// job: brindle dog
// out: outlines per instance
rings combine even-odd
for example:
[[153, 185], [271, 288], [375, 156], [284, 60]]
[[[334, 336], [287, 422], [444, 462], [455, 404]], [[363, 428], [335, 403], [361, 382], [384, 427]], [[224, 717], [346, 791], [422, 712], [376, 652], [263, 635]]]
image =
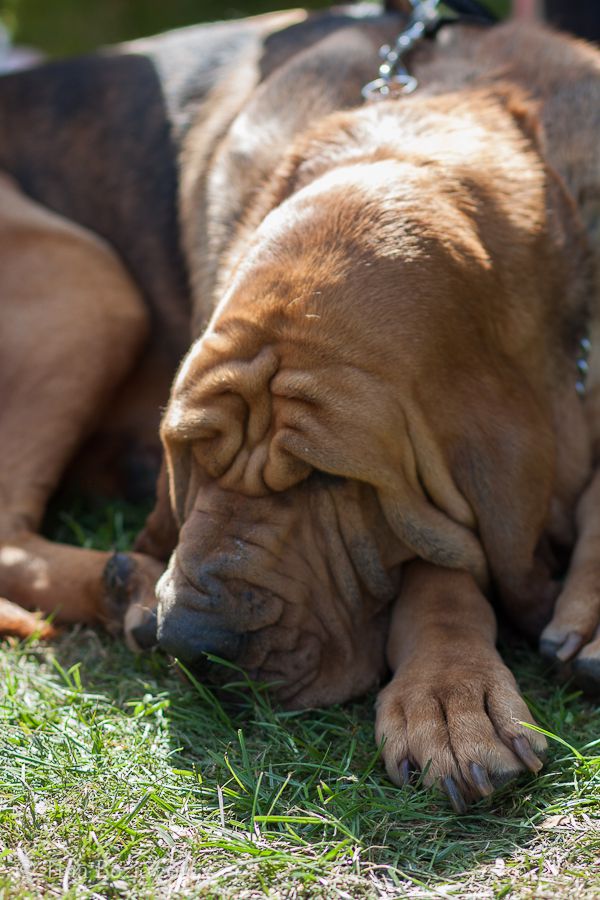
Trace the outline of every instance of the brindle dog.
[[[409, 60], [421, 86], [411, 98], [364, 105], [360, 87], [374, 76], [379, 45], [393, 41], [404, 20], [361, 8], [310, 15], [296, 11], [175, 32], [68, 62], [56, 62], [0, 79], [2, 295], [0, 589], [3, 630], [25, 634], [37, 625], [27, 610], [55, 611], [60, 621], [123, 623], [130, 643], [161, 646], [194, 666], [208, 651], [234, 660], [273, 686], [282, 702], [300, 707], [341, 701], [374, 687], [391, 667], [394, 675], [377, 702], [377, 734], [390, 777], [399, 784], [427, 765], [426, 783], [442, 783], [457, 809], [523, 769], [538, 770], [545, 739], [522, 724], [532, 721], [511, 674], [495, 650], [496, 622], [491, 600], [590, 685], [600, 685], [599, 477], [595, 473], [600, 424], [597, 356], [592, 354], [586, 399], [576, 394], [578, 348], [589, 322], [593, 344], [598, 325], [594, 263], [598, 250], [600, 55], [591, 47], [537, 28], [447, 26]], [[191, 343], [174, 380], [161, 430], [165, 463], [158, 482], [157, 504], [132, 554], [118, 556], [52, 544], [37, 534], [47, 501], [72, 463], [98, 486], [120, 469], [126, 485], [149, 453], [170, 380]], [[554, 548], [575, 548], [566, 583], [559, 594]]]

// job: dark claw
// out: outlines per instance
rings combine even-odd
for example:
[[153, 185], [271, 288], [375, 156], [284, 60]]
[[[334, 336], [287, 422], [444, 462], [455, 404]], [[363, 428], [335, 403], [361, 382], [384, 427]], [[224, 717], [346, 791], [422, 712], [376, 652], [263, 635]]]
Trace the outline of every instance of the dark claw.
[[584, 642], [583, 636], [576, 632], [570, 632], [562, 645], [556, 650], [556, 656], [561, 662], [565, 662], [572, 658], [581, 648]]
[[543, 764], [533, 751], [526, 737], [521, 735], [514, 738], [512, 742], [514, 751], [519, 758], [531, 772], [536, 773], [542, 768]]
[[157, 645], [157, 616], [155, 611], [147, 611], [145, 619], [137, 626], [131, 629], [130, 634], [138, 648], [143, 651], [150, 650]]
[[408, 759], [404, 758], [398, 765], [399, 777], [402, 785], [405, 786], [409, 784], [411, 776], [411, 767]]
[[570, 632], [564, 640], [558, 641], [547, 639], [541, 640], [539, 645], [540, 653], [543, 657], [553, 661], [566, 662], [574, 656], [581, 648], [584, 642], [583, 636], [576, 632]]
[[539, 641], [539, 650], [540, 654], [543, 658], [553, 662], [556, 662], [556, 653], [561, 644], [555, 640], [543, 639]]
[[114, 553], [109, 560], [105, 567], [103, 574], [103, 582], [109, 599], [117, 608], [126, 606], [130, 603], [131, 583], [131, 579], [135, 570], [136, 566], [131, 557], [123, 553]]
[[464, 814], [467, 810], [467, 805], [454, 780], [451, 776], [447, 776], [442, 779], [442, 786], [449, 798], [454, 811], [459, 814]]
[[471, 763], [470, 768], [471, 775], [474, 785], [482, 796], [486, 797], [492, 794], [494, 790], [494, 787], [491, 782], [485, 769], [477, 763]]

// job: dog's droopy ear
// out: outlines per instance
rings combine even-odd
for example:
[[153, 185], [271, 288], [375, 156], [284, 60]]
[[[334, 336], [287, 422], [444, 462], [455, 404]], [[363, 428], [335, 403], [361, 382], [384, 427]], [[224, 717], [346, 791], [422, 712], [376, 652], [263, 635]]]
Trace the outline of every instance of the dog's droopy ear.
[[180, 526], [187, 515], [187, 504], [198, 488], [203, 477], [217, 480], [223, 488], [240, 492], [248, 496], [263, 496], [272, 490], [281, 491], [293, 486], [309, 474], [312, 466], [286, 452], [278, 438], [282, 423], [281, 402], [275, 402], [271, 389], [271, 383], [279, 368], [279, 357], [269, 346], [248, 359], [231, 358], [207, 364], [205, 355], [200, 366], [190, 365], [180, 386], [176, 384], [161, 430], [169, 475], [171, 500]]
[[535, 555], [548, 512], [554, 471], [554, 445], [552, 431], [541, 410], [533, 402], [524, 404], [522, 396], [518, 402], [509, 403], [503, 408], [491, 406], [485, 419], [466, 424], [464, 439], [458, 442], [452, 466], [455, 480], [475, 513], [478, 532], [487, 558], [492, 578], [506, 612], [518, 627], [535, 637], [547, 621], [555, 594], [555, 585]]
[[148, 555], [163, 562], [168, 560], [177, 543], [179, 530], [170, 500], [167, 468], [163, 460], [157, 484], [157, 496], [154, 508], [148, 517], [144, 527], [136, 539], [134, 546], [134, 550]]

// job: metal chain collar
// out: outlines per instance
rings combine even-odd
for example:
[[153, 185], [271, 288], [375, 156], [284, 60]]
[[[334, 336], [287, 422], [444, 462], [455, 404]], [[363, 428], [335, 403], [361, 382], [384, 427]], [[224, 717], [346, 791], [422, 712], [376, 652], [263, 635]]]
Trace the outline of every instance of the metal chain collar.
[[591, 343], [587, 333], [579, 340], [578, 354], [576, 363], [578, 378], [576, 384], [576, 391], [581, 396], [585, 395], [587, 377], [589, 370], [589, 357], [591, 349]]
[[441, 0], [410, 0], [413, 9], [405, 28], [398, 37], [393, 48], [388, 45], [381, 46], [379, 53], [383, 61], [379, 67], [378, 77], [364, 86], [361, 92], [364, 100], [377, 100], [412, 93], [418, 85], [417, 79], [409, 73], [403, 62], [403, 57], [419, 43], [440, 20], [438, 9]]

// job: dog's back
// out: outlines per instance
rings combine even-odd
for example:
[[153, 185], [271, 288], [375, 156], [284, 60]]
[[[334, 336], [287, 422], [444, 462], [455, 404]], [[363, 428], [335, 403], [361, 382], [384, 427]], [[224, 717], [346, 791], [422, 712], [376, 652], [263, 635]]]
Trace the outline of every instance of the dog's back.
[[[363, 7], [308, 15], [300, 10], [257, 17], [248, 20], [192, 27], [127, 44], [99, 54], [45, 65], [0, 78], [0, 168], [12, 175], [32, 198], [110, 240], [141, 287], [163, 337], [178, 358], [188, 345], [191, 305], [195, 306], [195, 331], [204, 323], [212, 305], [217, 271], [236, 223], [243, 219], [256, 188], [268, 180], [297, 136], [329, 112], [361, 105], [360, 87], [376, 73], [378, 44], [395, 37], [402, 18]], [[600, 120], [600, 56], [595, 49], [540, 28], [511, 23], [493, 28], [445, 28], [436, 42], [424, 42], [409, 61], [421, 84], [420, 92], [441, 93], [476, 84], [492, 86], [501, 81], [520, 86], [538, 104], [542, 141], [549, 158], [580, 203], [587, 228], [597, 238], [600, 174], [596, 151]], [[193, 289], [190, 302], [188, 267]]]

